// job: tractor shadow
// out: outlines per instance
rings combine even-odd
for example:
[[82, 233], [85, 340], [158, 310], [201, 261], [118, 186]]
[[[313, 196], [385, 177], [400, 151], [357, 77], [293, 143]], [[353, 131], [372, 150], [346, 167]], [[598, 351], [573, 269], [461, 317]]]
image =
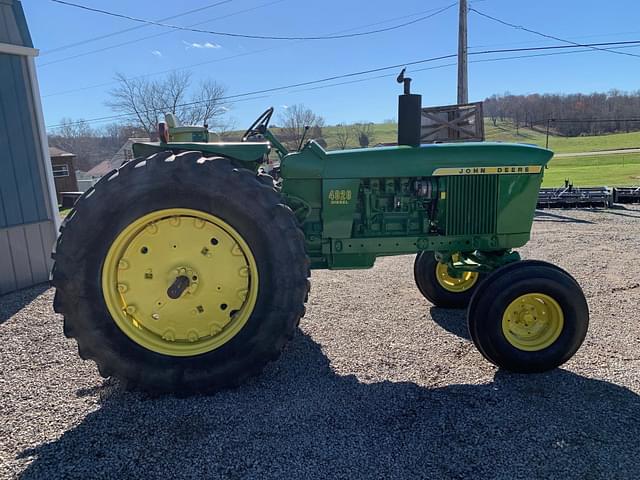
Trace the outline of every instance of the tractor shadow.
[[40, 295], [50, 288], [49, 284], [45, 283], [32, 287], [16, 291], [8, 294], [0, 295], [0, 326], [33, 301]]
[[457, 336], [470, 341], [471, 339], [468, 331], [466, 317], [466, 309], [447, 309], [434, 306], [430, 308], [430, 315], [434, 322], [447, 331]]
[[[536, 209], [534, 217], [534, 221], [538, 222], [561, 223], [593, 224], [594, 222], [586, 220], [580, 219], [567, 215], [563, 215], [556, 213], [552, 213], [547, 210], [542, 210]], [[559, 210], [564, 213], [568, 210]]]
[[640, 219], [640, 210], [638, 209], [628, 208], [621, 204], [617, 204], [612, 207], [608, 209], [604, 210], [598, 210], [597, 213], [602, 214], [606, 214], [631, 218]]
[[100, 406], [58, 439], [23, 451], [18, 457], [31, 461], [21, 479], [59, 478], [98, 479], [107, 478], [277, 478], [427, 478], [431, 479], [472, 478], [566, 478], [635, 478], [640, 470], [640, 397], [629, 389], [562, 370], [539, 375], [524, 376], [498, 372], [489, 384], [454, 384], [433, 389], [408, 382], [361, 383], [354, 375], [338, 375], [318, 344], [310, 337], [299, 333], [286, 349], [281, 360], [269, 366], [263, 375], [251, 384], [219, 394], [181, 399], [173, 397], [151, 398], [143, 394], [123, 392], [116, 382], [106, 382], [100, 391]]

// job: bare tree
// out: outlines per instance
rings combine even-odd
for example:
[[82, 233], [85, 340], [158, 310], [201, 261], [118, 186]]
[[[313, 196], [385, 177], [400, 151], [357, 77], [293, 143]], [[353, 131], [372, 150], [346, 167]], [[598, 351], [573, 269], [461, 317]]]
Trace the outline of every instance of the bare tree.
[[65, 117], [60, 120], [59, 125], [52, 133], [52, 134], [61, 138], [61, 141], [69, 141], [73, 139], [95, 136], [95, 131], [90, 126], [88, 122], [83, 119], [75, 120]]
[[151, 137], [155, 136], [157, 123], [164, 113], [174, 113], [184, 124], [201, 124], [209, 121], [215, 124], [226, 111], [223, 100], [226, 91], [224, 87], [211, 80], [203, 81], [193, 94], [189, 95], [191, 83], [191, 75], [187, 72], [174, 72], [161, 80], [152, 81], [145, 78], [128, 78], [121, 73], [115, 74], [119, 85], [110, 91], [111, 99], [106, 103], [113, 111], [131, 116], [140, 127]]
[[502, 121], [510, 121], [521, 135], [527, 135], [519, 130], [522, 126], [543, 131], [549, 119], [563, 119], [562, 123], [551, 121], [550, 125], [554, 133], [568, 136], [604, 134], [625, 131], [640, 130], [640, 121], [635, 121], [640, 107], [640, 92], [626, 92], [612, 90], [606, 93], [574, 94], [541, 94], [515, 95], [508, 93], [488, 97], [484, 103], [484, 111], [496, 124], [498, 118]]
[[337, 146], [341, 149], [346, 149], [353, 133], [353, 129], [352, 126], [341, 123], [341, 124], [336, 125], [335, 131], [336, 133], [336, 140]]
[[307, 138], [322, 139], [322, 128], [324, 125], [324, 119], [302, 104], [297, 104], [289, 107], [280, 115], [280, 122], [282, 125], [282, 130], [281, 134], [288, 149], [297, 149], [305, 131], [306, 125], [311, 128]]
[[137, 125], [122, 123], [111, 123], [102, 128], [102, 133], [104, 137], [112, 139], [115, 142], [122, 144], [130, 138], [143, 138], [147, 136], [146, 131]]
[[215, 133], [219, 136], [222, 141], [240, 141], [241, 132], [238, 132], [237, 120], [234, 118], [230, 118], [225, 121], [215, 125], [213, 129]]
[[360, 146], [364, 148], [368, 147], [373, 141], [374, 137], [373, 128], [374, 124], [370, 122], [366, 123], [365, 122], [362, 122], [354, 124], [353, 128], [357, 139]]
[[197, 102], [187, 108], [182, 110], [182, 115], [181, 120], [186, 124], [197, 125], [206, 123], [214, 129], [230, 130], [230, 126], [222, 118], [228, 110], [223, 101], [226, 91], [225, 87], [211, 80], [206, 80], [201, 82], [196, 92], [191, 98], [191, 102]]
[[78, 167], [83, 168], [90, 167], [97, 151], [94, 142], [96, 133], [85, 120], [73, 120], [69, 118], [64, 118], [59, 122], [60, 126], [50, 133], [49, 138], [49, 146], [56, 147], [76, 155], [76, 163]]

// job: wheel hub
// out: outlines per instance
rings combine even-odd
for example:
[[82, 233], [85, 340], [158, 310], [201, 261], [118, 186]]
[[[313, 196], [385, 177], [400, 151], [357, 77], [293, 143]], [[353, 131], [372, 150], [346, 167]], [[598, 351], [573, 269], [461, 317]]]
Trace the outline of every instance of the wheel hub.
[[556, 341], [561, 334], [564, 324], [564, 317], [563, 312], [558, 302], [548, 295], [539, 293], [533, 293], [520, 296], [511, 302], [504, 312], [502, 322], [502, 328], [504, 336], [511, 345], [521, 350], [528, 351], [538, 351], [548, 347]]
[[245, 324], [252, 312], [257, 296], [257, 268], [249, 247], [234, 229], [216, 216], [193, 210], [173, 209], [154, 212], [133, 222], [116, 238], [107, 255], [103, 269], [103, 291], [109, 310], [118, 326], [134, 341], [145, 348], [168, 355], [185, 356], [201, 354], [219, 347], [231, 339]]
[[469, 271], [461, 272], [459, 276], [454, 276], [449, 273], [449, 270], [447, 265], [443, 263], [438, 263], [436, 269], [436, 277], [438, 282], [445, 290], [456, 293], [462, 293], [472, 288], [476, 283], [479, 277], [478, 273]]

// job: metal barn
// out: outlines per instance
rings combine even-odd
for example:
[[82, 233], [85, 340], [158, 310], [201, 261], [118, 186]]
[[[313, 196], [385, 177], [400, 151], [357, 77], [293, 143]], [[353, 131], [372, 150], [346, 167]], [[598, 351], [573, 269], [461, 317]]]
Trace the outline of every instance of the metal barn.
[[38, 50], [34, 49], [21, 4], [19, 0], [0, 0], [0, 294], [27, 287], [48, 280], [50, 264], [50, 251], [55, 240], [59, 221], [56, 196], [35, 68], [34, 57], [38, 55]]

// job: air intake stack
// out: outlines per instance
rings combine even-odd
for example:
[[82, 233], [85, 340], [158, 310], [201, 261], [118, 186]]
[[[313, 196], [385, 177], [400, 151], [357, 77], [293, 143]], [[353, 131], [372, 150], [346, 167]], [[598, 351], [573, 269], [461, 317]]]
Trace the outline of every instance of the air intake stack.
[[410, 88], [411, 78], [403, 76], [406, 70], [405, 67], [397, 78], [397, 82], [404, 85], [404, 94], [399, 96], [398, 109], [398, 145], [406, 145], [416, 147], [420, 145], [421, 129], [421, 119], [422, 97], [418, 94], [410, 94]]

